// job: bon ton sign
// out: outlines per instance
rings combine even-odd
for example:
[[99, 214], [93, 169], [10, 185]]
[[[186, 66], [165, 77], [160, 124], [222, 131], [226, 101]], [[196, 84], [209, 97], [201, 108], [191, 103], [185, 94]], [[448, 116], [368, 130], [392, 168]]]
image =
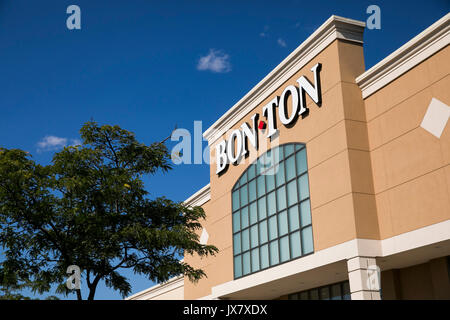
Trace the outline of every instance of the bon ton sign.
[[[265, 129], [266, 139], [273, 139], [278, 132], [277, 125], [277, 117], [280, 123], [288, 128], [292, 126], [298, 118], [307, 112], [306, 101], [306, 93], [320, 108], [322, 99], [321, 94], [321, 85], [320, 78], [321, 64], [319, 62], [311, 68], [314, 76], [314, 86], [304, 75], [298, 78], [295, 85], [287, 85], [280, 96], [276, 96], [268, 103], [262, 107], [261, 112], [266, 121], [260, 120], [260, 113], [255, 113], [251, 118], [252, 126], [245, 122], [237, 129], [235, 129], [229, 134], [228, 139], [221, 140], [215, 147], [216, 161], [216, 174], [223, 174], [229, 164], [237, 164], [240, 160], [248, 155], [247, 143], [250, 143], [257, 151], [259, 147], [258, 134], [257, 130]], [[288, 105], [289, 101], [291, 105]]]

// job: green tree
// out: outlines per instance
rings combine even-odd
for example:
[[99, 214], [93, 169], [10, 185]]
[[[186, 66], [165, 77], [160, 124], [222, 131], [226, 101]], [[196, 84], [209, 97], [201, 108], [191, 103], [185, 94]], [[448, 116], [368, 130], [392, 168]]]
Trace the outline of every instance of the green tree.
[[[206, 217], [201, 207], [189, 207], [162, 197], [150, 200], [142, 179], [159, 171], [166, 172], [171, 168], [170, 155], [164, 143], [154, 143], [148, 146], [137, 141], [134, 134], [117, 126], [100, 126], [91, 120], [81, 128], [82, 145], [67, 147], [55, 154], [50, 165], [44, 166], [35, 163], [27, 152], [17, 149], [0, 148], [0, 247], [4, 252], [0, 265], [0, 273], [7, 283], [3, 282], [0, 286], [26, 286], [41, 294], [50, 291], [52, 285], [56, 284], [58, 293], [67, 294], [71, 292], [66, 286], [68, 265], [77, 265], [82, 271], [83, 280], [89, 289], [87, 299], [94, 299], [98, 283], [103, 280], [107, 286], [118, 291], [124, 297], [131, 293], [130, 282], [119, 272], [123, 269], [132, 269], [135, 273], [144, 275], [154, 281], [165, 281], [174, 276], [182, 274], [194, 282], [205, 276], [204, 270], [194, 268], [178, 258], [186, 254], [196, 254], [200, 256], [214, 255], [217, 251], [216, 246], [199, 244], [198, 231], [201, 227], [200, 220]], [[81, 290], [76, 290], [77, 299], [84, 299]]]
[[4, 269], [0, 269], [0, 300], [30, 300], [30, 298], [19, 293], [16, 291], [19, 291], [25, 287], [23, 284], [18, 283], [16, 276], [16, 273], [10, 272], [5, 274]]

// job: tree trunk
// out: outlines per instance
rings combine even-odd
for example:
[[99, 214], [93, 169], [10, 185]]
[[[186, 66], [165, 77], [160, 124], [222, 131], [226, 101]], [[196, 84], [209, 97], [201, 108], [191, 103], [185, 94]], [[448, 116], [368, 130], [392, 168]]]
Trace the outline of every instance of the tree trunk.
[[77, 296], [77, 300], [82, 300], [81, 289], [76, 289]]
[[89, 295], [87, 300], [91, 301], [95, 299], [94, 298], [96, 289], [95, 287], [91, 289], [90, 290]]
[[91, 301], [94, 300], [95, 292], [96, 292], [96, 288], [101, 278], [97, 275], [93, 281], [90, 287], [89, 288], [89, 294], [87, 300]]

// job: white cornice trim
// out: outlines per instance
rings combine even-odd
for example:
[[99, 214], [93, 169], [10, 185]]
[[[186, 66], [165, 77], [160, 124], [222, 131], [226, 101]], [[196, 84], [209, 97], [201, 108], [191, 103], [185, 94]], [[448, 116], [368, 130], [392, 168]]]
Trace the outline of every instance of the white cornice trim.
[[131, 296], [126, 298], [125, 300], [150, 300], [160, 295], [179, 288], [184, 286], [184, 279], [183, 275], [179, 275], [181, 276], [174, 277], [170, 279], [166, 282], [158, 284], [154, 286], [139, 292]]
[[450, 219], [442, 222], [427, 226], [389, 238], [380, 241], [380, 244], [383, 257], [391, 255], [429, 245], [450, 239]]
[[190, 206], [194, 207], [195, 206], [200, 206], [210, 200], [210, 184], [208, 184], [184, 201], [184, 204]]
[[210, 127], [205, 131], [203, 135], [210, 145], [220, 138], [222, 135], [271, 94], [286, 81], [336, 39], [341, 39], [359, 43], [363, 43], [363, 34], [365, 23], [360, 21], [349, 19], [333, 15], [324, 23], [262, 80]]
[[378, 63], [374, 66], [356, 78], [357, 83], [361, 89], [363, 98], [367, 98], [373, 93], [380, 89], [406, 72], [449, 44], [450, 42], [450, 12], [425, 30]]

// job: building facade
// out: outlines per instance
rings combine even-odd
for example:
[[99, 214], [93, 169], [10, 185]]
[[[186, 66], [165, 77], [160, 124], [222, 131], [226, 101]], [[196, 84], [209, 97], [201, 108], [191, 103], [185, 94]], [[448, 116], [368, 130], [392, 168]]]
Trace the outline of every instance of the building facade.
[[[135, 295], [130, 299], [151, 299], [156, 296], [171, 299], [450, 299], [450, 126], [447, 122], [450, 115], [450, 14], [448, 14], [367, 71], [365, 71], [363, 49], [364, 22], [332, 16], [248, 93], [203, 133], [211, 152], [210, 183], [187, 200], [186, 204], [203, 207], [206, 214], [200, 241], [217, 246], [220, 252], [215, 256], [201, 259], [196, 256], [184, 256], [186, 262], [205, 271], [208, 276], [195, 284], [186, 279], [178, 278]], [[166, 294], [174, 281], [178, 284], [176, 295]]]

